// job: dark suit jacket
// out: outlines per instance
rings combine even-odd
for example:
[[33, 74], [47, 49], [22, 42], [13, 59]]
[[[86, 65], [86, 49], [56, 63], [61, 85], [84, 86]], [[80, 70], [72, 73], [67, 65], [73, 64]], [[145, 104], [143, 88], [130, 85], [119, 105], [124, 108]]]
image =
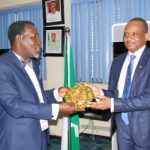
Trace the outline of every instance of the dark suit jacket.
[[48, 91], [44, 91], [43, 89], [42, 80], [38, 77], [40, 76], [37, 62], [33, 60], [33, 68], [39, 81], [42, 92], [44, 98], [45, 104], [39, 103], [38, 95], [28, 75], [22, 66], [22, 65], [18, 59], [11, 50], [5, 54], [0, 57], [0, 150], [40, 150], [41, 146], [41, 129], [39, 119], [51, 119], [51, 106], [50, 102], [56, 102], [53, 95], [53, 90]]
[[133, 138], [136, 144], [142, 147], [145, 146], [150, 146], [150, 48], [146, 47], [140, 59], [135, 71], [132, 82], [129, 98], [123, 99], [119, 99], [118, 96], [117, 86], [122, 66], [126, 57], [127, 53], [121, 55], [114, 59], [111, 69], [110, 73], [109, 86], [108, 90], [104, 90], [104, 94], [110, 97], [114, 97], [114, 111], [116, 123], [120, 121], [120, 112], [128, 112], [129, 120], [130, 123], [129, 126], [132, 133]]

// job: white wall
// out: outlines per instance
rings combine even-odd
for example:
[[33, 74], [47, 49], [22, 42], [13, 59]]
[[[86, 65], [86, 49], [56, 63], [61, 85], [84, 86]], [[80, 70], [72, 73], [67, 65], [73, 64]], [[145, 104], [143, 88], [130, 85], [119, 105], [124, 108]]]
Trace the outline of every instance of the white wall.
[[[46, 63], [47, 75], [47, 79], [48, 80], [44, 81], [44, 87], [47, 89], [54, 87], [64, 86], [63, 85], [63, 79], [64, 81], [63, 70], [64, 67], [63, 62], [64, 61], [63, 57], [46, 57]], [[0, 10], [8, 8], [22, 6], [31, 4], [36, 3], [42, 3], [42, 1], [40, 0], [0, 0]], [[64, 0], [64, 7], [65, 21], [65, 25], [66, 27], [70, 27], [71, 21], [71, 0]]]
[[[46, 58], [47, 64], [47, 80], [45, 86], [45, 88], [49, 88], [63, 86], [64, 80], [64, 64], [63, 66], [64, 61], [64, 57], [48, 57]], [[64, 6], [65, 22], [65, 26], [67, 27], [71, 27], [71, 0], [64, 0]]]
[[0, 9], [4, 9], [8, 8], [15, 7], [22, 5], [26, 5], [30, 3], [40, 3], [43, 1], [39, 0], [0, 0]]

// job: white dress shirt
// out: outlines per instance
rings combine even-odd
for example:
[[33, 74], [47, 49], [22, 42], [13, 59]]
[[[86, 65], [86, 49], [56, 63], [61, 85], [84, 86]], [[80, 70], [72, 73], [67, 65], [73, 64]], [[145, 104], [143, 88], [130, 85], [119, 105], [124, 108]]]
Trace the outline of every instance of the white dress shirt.
[[[130, 62], [130, 55], [134, 54], [136, 56], [134, 60], [134, 64], [132, 72], [131, 81], [131, 83], [135, 72], [135, 70], [136, 68], [140, 58], [141, 58], [141, 56], [145, 48], [145, 46], [144, 46], [138, 50], [134, 53], [128, 52], [128, 53], [125, 60], [123, 65], [121, 71], [117, 87], [118, 91], [118, 97], [121, 98], [122, 98], [124, 87], [126, 75], [128, 66]], [[111, 98], [111, 112], [114, 112], [114, 100], [115, 99]]]
[[[29, 76], [34, 86], [39, 98], [40, 103], [44, 103], [44, 101], [40, 86], [35, 73], [33, 69], [32, 64], [30, 65], [26, 65], [24, 69], [25, 69], [25, 70]], [[59, 104], [52, 104], [52, 118], [50, 119], [56, 120], [59, 112]], [[40, 119], [41, 130], [43, 131], [47, 129], [48, 129], [48, 120], [44, 120]], [[62, 99], [60, 96], [59, 98], [58, 89], [55, 89], [54, 92], [54, 96], [57, 101], [60, 102], [62, 101]], [[21, 60], [22, 60], [20, 56], [14, 52], [14, 53], [20, 61]]]

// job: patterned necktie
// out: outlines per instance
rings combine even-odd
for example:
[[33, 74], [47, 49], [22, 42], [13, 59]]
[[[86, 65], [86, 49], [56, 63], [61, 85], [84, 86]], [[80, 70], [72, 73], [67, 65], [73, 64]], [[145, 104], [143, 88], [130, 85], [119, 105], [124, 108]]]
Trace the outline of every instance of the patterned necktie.
[[27, 65], [31, 66], [30, 65], [32, 61], [30, 60], [32, 59], [27, 59], [29, 60], [21, 60], [22, 65], [25, 69], [26, 65]]
[[[131, 85], [131, 79], [133, 68], [135, 55], [130, 55], [130, 62], [128, 66], [126, 76], [124, 88], [122, 97], [124, 98], [128, 98], [129, 96]], [[129, 123], [128, 117], [128, 113], [121, 113], [122, 120], [124, 121], [127, 126]]]

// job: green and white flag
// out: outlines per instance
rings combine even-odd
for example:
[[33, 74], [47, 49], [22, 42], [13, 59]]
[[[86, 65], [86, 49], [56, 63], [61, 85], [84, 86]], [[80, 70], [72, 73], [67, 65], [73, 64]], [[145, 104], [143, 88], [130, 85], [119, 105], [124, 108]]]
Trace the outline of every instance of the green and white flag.
[[[64, 117], [63, 120], [63, 125], [66, 127], [64, 128], [63, 126], [62, 137], [63, 138], [65, 138], [65, 134], [64, 133], [68, 131], [68, 140], [67, 139], [62, 141], [63, 142], [61, 146], [61, 150], [80, 150], [79, 135], [79, 117], [78, 113], [76, 113], [74, 114], [69, 116], [68, 122], [69, 126], [67, 127], [71, 129], [66, 129], [67, 123], [64, 121], [67, 121], [67, 118]], [[65, 39], [64, 59], [64, 86], [69, 87], [71, 87], [75, 85], [76, 84], [74, 72], [73, 58], [72, 53], [72, 48], [70, 42], [70, 37], [68, 32], [66, 32]], [[65, 147], [65, 142], [67, 140], [68, 142], [68, 145], [66, 149]], [[65, 130], [67, 131], [64, 131]], [[66, 136], [67, 138], [67, 135]]]

